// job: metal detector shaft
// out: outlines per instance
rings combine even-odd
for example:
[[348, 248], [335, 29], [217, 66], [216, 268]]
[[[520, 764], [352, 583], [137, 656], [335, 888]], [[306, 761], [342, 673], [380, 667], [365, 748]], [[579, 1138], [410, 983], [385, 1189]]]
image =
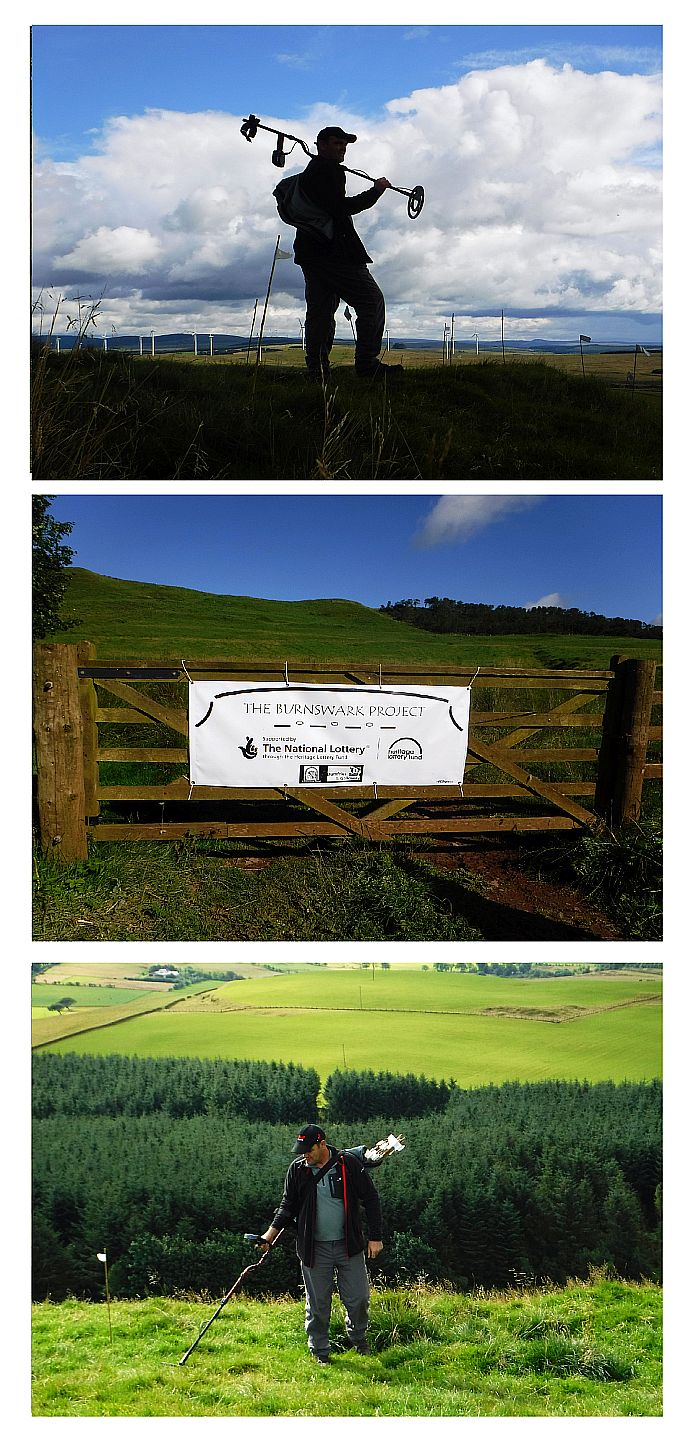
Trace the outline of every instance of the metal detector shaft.
[[[269, 1247], [262, 1255], [260, 1259], [245, 1268], [223, 1298], [214, 1313], [201, 1328], [197, 1337], [178, 1362], [179, 1367], [184, 1365], [207, 1331], [217, 1318], [230, 1299], [234, 1295], [245, 1278], [248, 1274], [262, 1265], [270, 1252], [274, 1247], [284, 1232], [282, 1228]], [[255, 1235], [248, 1235], [244, 1237], [249, 1240], [258, 1240], [261, 1236]]]
[[[306, 142], [301, 138], [265, 125], [252, 113], [242, 123], [241, 132], [247, 141], [252, 142], [259, 128], [277, 136], [277, 147], [271, 159], [281, 168], [285, 163], [285, 156], [282, 143], [287, 139], [301, 146], [305, 154], [312, 159], [313, 155]], [[408, 189], [390, 184], [387, 188], [408, 197], [407, 211], [410, 218], [414, 219], [419, 215], [424, 203], [424, 188], [419, 186]], [[374, 184], [376, 179], [364, 172], [347, 166], [341, 166], [344, 171], [370, 181]]]

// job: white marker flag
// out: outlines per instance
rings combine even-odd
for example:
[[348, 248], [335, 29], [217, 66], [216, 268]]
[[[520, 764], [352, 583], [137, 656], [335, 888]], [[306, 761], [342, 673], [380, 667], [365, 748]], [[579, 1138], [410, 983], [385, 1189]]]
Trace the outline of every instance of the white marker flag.
[[231, 787], [299, 787], [376, 784], [406, 786], [458, 785], [463, 779], [467, 749], [471, 688], [408, 685], [368, 686], [233, 682], [219, 680], [191, 683], [189, 692], [190, 780], [193, 785]]

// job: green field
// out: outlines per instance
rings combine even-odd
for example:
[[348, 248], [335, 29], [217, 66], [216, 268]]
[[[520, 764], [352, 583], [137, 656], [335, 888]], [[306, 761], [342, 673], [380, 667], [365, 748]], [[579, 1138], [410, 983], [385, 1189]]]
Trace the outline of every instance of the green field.
[[349, 600], [321, 599], [293, 602], [202, 593], [194, 590], [110, 578], [75, 567], [69, 571], [70, 580], [63, 615], [80, 618], [79, 628], [56, 634], [52, 640], [70, 642], [84, 638], [96, 644], [98, 656], [152, 659], [174, 658], [286, 659], [309, 662], [328, 661], [469, 666], [554, 667], [605, 669], [615, 653], [660, 660], [662, 649], [660, 640], [581, 635], [538, 634], [472, 637], [460, 634], [434, 634], [407, 625], [379, 611]]
[[143, 988], [120, 988], [113, 986], [88, 985], [66, 982], [64, 983], [45, 983], [33, 984], [31, 993], [32, 1009], [39, 1008], [45, 1009], [62, 997], [70, 997], [72, 1006], [77, 1009], [107, 1007], [130, 1002], [143, 997]]
[[[296, 1300], [255, 1301], [235, 1297], [181, 1370], [177, 1363], [215, 1307], [204, 1300], [153, 1298], [112, 1303], [113, 1344], [109, 1338], [106, 1306], [75, 1301], [37, 1304], [33, 1310], [33, 1412], [35, 1416], [261, 1416], [331, 1416], [410, 1417], [657, 1416], [661, 1414], [661, 1289], [602, 1278], [557, 1289], [469, 1295], [423, 1288], [373, 1292], [369, 1333], [373, 1355], [362, 1359], [353, 1352], [337, 1353], [328, 1370], [313, 1365], [304, 1343], [301, 1304]], [[343, 1332], [335, 1304], [331, 1339], [340, 1342]]]
[[224, 985], [166, 1009], [46, 1045], [59, 1052], [130, 1053], [148, 1056], [193, 1056], [280, 1060], [315, 1067], [323, 1080], [334, 1068], [379, 1069], [400, 1073], [408, 1068], [436, 1077], [454, 1078], [463, 1088], [518, 1079], [529, 1083], [552, 1078], [641, 1082], [662, 1075], [660, 985], [657, 980], [577, 978], [531, 981], [403, 972], [395, 976], [331, 973], [318, 982], [304, 975]]

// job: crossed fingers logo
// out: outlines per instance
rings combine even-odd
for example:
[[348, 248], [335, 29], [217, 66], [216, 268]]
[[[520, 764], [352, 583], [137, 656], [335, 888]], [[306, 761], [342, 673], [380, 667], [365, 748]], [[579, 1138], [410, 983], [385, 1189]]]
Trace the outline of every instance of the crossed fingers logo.
[[257, 756], [258, 750], [254, 744], [252, 737], [247, 737], [246, 743], [244, 747], [240, 746], [238, 750], [241, 752], [244, 757], [250, 760]]

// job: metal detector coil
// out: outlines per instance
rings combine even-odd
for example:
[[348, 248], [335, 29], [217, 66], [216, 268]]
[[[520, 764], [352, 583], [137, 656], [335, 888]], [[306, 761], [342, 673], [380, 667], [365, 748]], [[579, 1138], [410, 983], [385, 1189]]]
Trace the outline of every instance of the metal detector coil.
[[[283, 148], [286, 140], [300, 145], [307, 156], [313, 159], [313, 154], [306, 142], [302, 138], [286, 133], [280, 133], [274, 128], [264, 125], [256, 115], [251, 114], [244, 119], [240, 129], [241, 133], [248, 142], [252, 141], [260, 128], [276, 136], [276, 146], [272, 153], [272, 164], [279, 168], [284, 168], [287, 154]], [[397, 192], [407, 197], [407, 213], [410, 219], [416, 219], [423, 208], [425, 196], [423, 187], [418, 185], [409, 190], [405, 188], [390, 185], [389, 189]], [[375, 178], [362, 171], [345, 166], [341, 166], [344, 171], [375, 183]]]
[[424, 188], [418, 185], [414, 187], [409, 195], [407, 206], [407, 213], [411, 219], [417, 218], [423, 208], [425, 196], [424, 195]]

